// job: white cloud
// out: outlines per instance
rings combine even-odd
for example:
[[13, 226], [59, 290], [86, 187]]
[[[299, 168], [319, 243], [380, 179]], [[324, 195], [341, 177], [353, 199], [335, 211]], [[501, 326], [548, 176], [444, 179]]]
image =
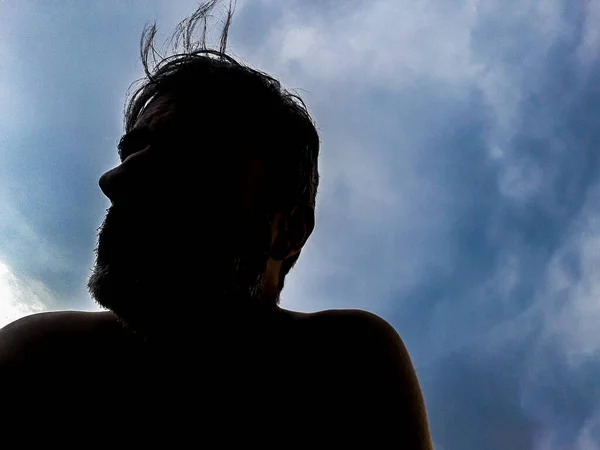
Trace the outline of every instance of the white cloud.
[[47, 310], [49, 305], [56, 304], [55, 298], [49, 290], [40, 282], [29, 278], [25, 278], [17, 277], [10, 269], [7, 265], [0, 261], [0, 328], [15, 320], [30, 314], [40, 312]]
[[[44, 235], [33, 229], [18, 207], [8, 198], [4, 195], [0, 195], [0, 236], [0, 258], [8, 260], [8, 254], [14, 255], [10, 258], [32, 258], [29, 263], [31, 267], [42, 267], [55, 272], [74, 272], [75, 268], [72, 263], [65, 255], [67, 249], [62, 249], [50, 243]], [[0, 183], [0, 188], [3, 188], [4, 194], [10, 194], [15, 192]]]
[[600, 443], [597, 438], [597, 434], [600, 429], [600, 411], [598, 411], [596, 415], [588, 420], [586, 422], [581, 430], [577, 440], [575, 450], [600, 450]]
[[[546, 305], [545, 322], [546, 339], [556, 336], [562, 341], [568, 362], [574, 367], [600, 351], [600, 335], [597, 330], [600, 319], [600, 184], [596, 184], [590, 191], [579, 217], [575, 220], [568, 239], [555, 254], [549, 266], [547, 276], [547, 287], [539, 301]], [[576, 265], [576, 269], [571, 268]]]
[[578, 59], [583, 68], [588, 68], [597, 61], [600, 54], [600, 3], [596, 1], [581, 1], [580, 3], [583, 8], [583, 16], [584, 20], [582, 26], [583, 37], [576, 53]]
[[310, 51], [314, 48], [318, 38], [318, 32], [316, 28], [308, 26], [309, 27], [296, 28], [291, 30], [287, 33], [282, 45], [282, 53], [285, 57], [286, 60], [295, 59], [302, 59], [308, 56]]
[[513, 161], [504, 168], [499, 178], [499, 191], [504, 195], [517, 202], [525, 202], [535, 197], [543, 189], [544, 173], [541, 167], [532, 161]]
[[292, 61], [298, 62], [311, 78], [321, 81], [334, 82], [357, 81], [363, 84], [374, 83], [395, 90], [410, 84], [420, 77], [427, 77], [450, 83], [460, 83], [476, 74], [479, 69], [471, 60], [470, 43], [470, 30], [476, 18], [475, 12], [468, 1], [461, 6], [449, 8], [441, 3], [387, 0], [374, 2], [357, 2], [337, 17], [325, 16], [317, 12], [309, 17], [293, 9], [289, 10], [270, 35], [269, 65], [284, 65]]
[[[600, 444], [595, 435], [600, 427], [600, 410], [599, 413], [585, 421], [584, 425], [579, 431], [578, 436], [574, 439], [572, 448], [574, 450], [600, 450]], [[560, 435], [558, 431], [547, 428], [538, 431], [532, 447], [533, 450], [565, 450], [564, 442], [559, 439]]]
[[11, 40], [6, 36], [7, 28], [3, 26], [5, 21], [0, 21], [0, 53], [2, 60], [2, 70], [0, 70], [0, 114], [0, 135], [4, 138], [0, 140], [0, 159], [4, 156], [5, 152], [10, 151], [5, 141], [6, 137], [23, 126], [23, 122], [27, 117], [27, 105], [31, 103], [27, 90], [18, 82], [19, 78], [19, 73], [23, 68], [18, 62], [18, 55], [15, 55], [13, 50], [5, 43]]
[[[556, 251], [549, 262], [544, 282], [536, 296], [536, 302], [530, 310], [536, 312], [536, 318], [540, 326], [540, 332], [530, 345], [525, 370], [521, 377], [522, 382], [521, 395], [522, 406], [539, 421], [540, 429], [533, 449], [538, 450], [558, 450], [564, 448], [564, 442], [560, 443], [564, 435], [555, 428], [561, 417], [560, 411], [554, 410], [547, 395], [551, 393], [565, 395], [564, 387], [556, 384], [556, 380], [579, 374], [583, 365], [595, 361], [600, 355], [600, 335], [597, 330], [600, 319], [600, 182], [588, 190], [588, 195], [579, 215], [575, 217], [563, 243]], [[596, 410], [588, 415], [577, 436], [572, 437], [572, 448], [579, 450], [598, 450], [597, 432], [600, 427], [600, 411], [596, 402]], [[552, 360], [561, 360], [560, 366], [556, 367]]]

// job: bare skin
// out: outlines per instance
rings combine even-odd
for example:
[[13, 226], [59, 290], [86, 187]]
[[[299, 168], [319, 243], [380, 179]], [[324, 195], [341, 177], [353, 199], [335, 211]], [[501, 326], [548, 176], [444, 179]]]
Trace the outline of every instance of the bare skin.
[[[232, 431], [251, 424], [257, 434], [271, 435], [274, 428], [290, 427], [305, 437], [327, 435], [339, 444], [363, 437], [398, 448], [432, 449], [421, 389], [407, 351], [396, 331], [379, 316], [360, 310], [331, 310], [308, 314], [279, 308], [276, 289], [281, 263], [301, 250], [314, 229], [314, 210], [305, 207], [276, 213], [272, 222], [264, 221], [260, 212], [263, 168], [260, 158], [207, 157], [206, 149], [185, 146], [193, 141], [186, 118], [189, 110], [177, 99], [165, 96], [153, 100], [136, 124], [137, 141], [126, 149], [131, 156], [100, 178], [100, 187], [113, 204], [100, 231], [96, 264], [88, 286], [94, 299], [110, 311], [95, 313], [69, 311], [38, 314], [21, 319], [0, 330], [0, 383], [13, 389], [2, 401], [15, 408], [25, 407], [48, 412], [60, 405], [66, 416], [100, 416], [107, 410], [112, 421], [158, 423], [167, 428], [195, 419], [194, 432], [210, 433], [223, 424]], [[45, 389], [39, 389], [39, 378], [45, 379]], [[279, 224], [291, 216], [284, 228]]]

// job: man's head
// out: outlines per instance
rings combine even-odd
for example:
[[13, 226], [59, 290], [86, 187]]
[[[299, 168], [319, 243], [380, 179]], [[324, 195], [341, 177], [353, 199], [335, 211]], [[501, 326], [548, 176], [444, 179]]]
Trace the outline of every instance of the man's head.
[[215, 1], [202, 5], [195, 14], [181, 23], [174, 35], [176, 46], [182, 35], [186, 51], [160, 61], [151, 71], [148, 64], [150, 53], [155, 56], [153, 41], [156, 29], [153, 25], [142, 35], [142, 56], [146, 77], [129, 100], [125, 115], [125, 134], [119, 146], [121, 164], [103, 175], [98, 183], [112, 204], [99, 232], [95, 266], [87, 285], [92, 297], [133, 326], [141, 329], [150, 328], [160, 321], [184, 319], [190, 312], [224, 308], [249, 309], [272, 308], [277, 305], [286, 275], [296, 261], [314, 226], [314, 211], [319, 178], [317, 165], [319, 140], [315, 127], [300, 98], [285, 91], [277, 81], [267, 75], [240, 64], [225, 54], [226, 39], [232, 13], [229, 9], [219, 51], [207, 50], [202, 40], [200, 48], [192, 43], [190, 34], [198, 20], [205, 20]]

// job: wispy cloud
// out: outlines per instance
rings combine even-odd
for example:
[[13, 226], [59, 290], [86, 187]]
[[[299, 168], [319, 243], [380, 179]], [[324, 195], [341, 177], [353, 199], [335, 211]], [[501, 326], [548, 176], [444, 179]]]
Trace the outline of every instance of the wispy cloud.
[[4, 264], [0, 262], [0, 327], [24, 316], [46, 310], [49, 305], [56, 304], [56, 300], [43, 284], [33, 279], [20, 279]]
[[[283, 306], [304, 310], [356, 306], [378, 312], [396, 327], [407, 344], [421, 378], [436, 442], [442, 449], [595, 449], [600, 445], [599, 362], [597, 271], [600, 248], [598, 156], [600, 105], [600, 8], [597, 2], [560, 0], [456, 1], [287, 1], [239, 1], [229, 41], [234, 54], [281, 79], [288, 88], [298, 88], [318, 123], [322, 139], [321, 184], [316, 229], [283, 291]], [[56, 14], [44, 5], [22, 11], [10, 8], [0, 20], [0, 38], [12, 70], [0, 69], [0, 96], [4, 100], [0, 123], [0, 255], [19, 281], [5, 281], [12, 317], [57, 300], [57, 307], [69, 308], [85, 304], [85, 280], [92, 262], [93, 234], [107, 205], [96, 184], [98, 176], [116, 162], [114, 143], [119, 134], [123, 96], [128, 83], [142, 74], [137, 62], [139, 34], [145, 21], [158, 18], [163, 36], [197, 4], [192, 0], [174, 5], [163, 2], [115, 2]], [[41, 30], [45, 33], [40, 49], [26, 45]], [[50, 294], [27, 294], [34, 279]]]

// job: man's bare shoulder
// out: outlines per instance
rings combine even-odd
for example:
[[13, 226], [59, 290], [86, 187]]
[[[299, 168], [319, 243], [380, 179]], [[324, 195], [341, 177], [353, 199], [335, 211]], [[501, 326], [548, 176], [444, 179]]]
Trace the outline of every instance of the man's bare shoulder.
[[[401, 338], [392, 325], [378, 315], [367, 311], [354, 309], [328, 310], [297, 316], [297, 320], [308, 324], [304, 329], [322, 343], [324, 360], [320, 368], [338, 366], [329, 382], [344, 394], [336, 399], [342, 411], [351, 411], [361, 427], [374, 430], [388, 443], [397, 442], [399, 447], [428, 450], [432, 448], [426, 410], [418, 379], [409, 354]], [[360, 411], [369, 411], [367, 416]]]
[[121, 327], [115, 315], [111, 312], [61, 311], [53, 311], [34, 314], [16, 320], [0, 329], [0, 368], [20, 362], [41, 353], [47, 354], [60, 347], [73, 342], [78, 342], [98, 336]]
[[368, 311], [355, 309], [343, 309], [339, 310], [327, 310], [315, 313], [312, 319], [316, 323], [321, 321], [329, 341], [334, 343], [343, 354], [347, 353], [351, 355], [350, 363], [353, 370], [365, 380], [377, 380], [382, 388], [386, 382], [390, 384], [386, 389], [404, 384], [403, 388], [408, 388], [420, 392], [416, 375], [409, 353], [401, 337], [392, 325], [381, 317]]
[[408, 369], [414, 371], [409, 354], [400, 336], [391, 324], [381, 317], [368, 311], [356, 309], [333, 309], [309, 313], [301, 313], [291, 312], [292, 317], [297, 324], [297, 338], [304, 344], [311, 347], [316, 353], [324, 353], [326, 359], [341, 370], [352, 370], [358, 375], [357, 371], [362, 372], [361, 377], [378, 378], [378, 371], [395, 372]]
[[391, 324], [381, 317], [369, 311], [357, 309], [331, 309], [308, 313], [303, 313], [288, 311], [294, 320], [305, 325], [305, 329], [310, 332], [324, 333], [333, 337], [340, 337], [345, 343], [359, 342], [363, 345], [374, 344], [380, 345], [385, 344], [394, 347], [400, 346], [404, 348], [401, 338]]
[[10, 339], [17, 337], [20, 339], [38, 338], [52, 334], [75, 333], [84, 332], [97, 329], [104, 327], [108, 324], [117, 324], [117, 317], [110, 311], [93, 312], [81, 311], [51, 311], [28, 315], [12, 322], [0, 329], [0, 339]]

